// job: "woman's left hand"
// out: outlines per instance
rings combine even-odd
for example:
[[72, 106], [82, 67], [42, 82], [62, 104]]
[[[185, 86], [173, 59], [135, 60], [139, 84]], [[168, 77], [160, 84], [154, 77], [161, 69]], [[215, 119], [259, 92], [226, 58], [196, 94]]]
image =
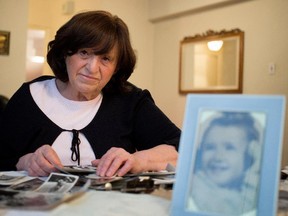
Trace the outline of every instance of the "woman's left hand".
[[137, 155], [129, 153], [122, 148], [120, 148], [112, 147], [111, 149], [106, 152], [107, 153], [103, 155], [101, 159], [97, 159], [92, 161], [92, 165], [97, 167], [97, 175], [110, 177], [116, 174], [119, 176], [123, 176], [124, 175], [128, 172], [134, 173], [141, 172], [142, 170], [140, 158]]
[[169, 162], [172, 166], [176, 166], [177, 161], [178, 157], [178, 153], [174, 147], [166, 144], [162, 144], [146, 150], [137, 151], [132, 154], [128, 152], [121, 148], [113, 147], [104, 154], [101, 159], [97, 159], [92, 161], [92, 165], [97, 167], [97, 174], [100, 176], [106, 176], [110, 177], [116, 174], [119, 176], [122, 176], [129, 172], [132, 173], [140, 173], [146, 171], [155, 171], [164, 170]]

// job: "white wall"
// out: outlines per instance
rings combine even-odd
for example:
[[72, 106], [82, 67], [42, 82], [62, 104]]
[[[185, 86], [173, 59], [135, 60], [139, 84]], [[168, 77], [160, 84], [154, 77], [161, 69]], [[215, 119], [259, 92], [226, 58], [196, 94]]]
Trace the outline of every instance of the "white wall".
[[[288, 30], [287, 25], [288, 15], [287, 11], [288, 7], [288, 0], [277, 0], [245, 1], [241, 3], [232, 4], [221, 7], [210, 8], [199, 12], [191, 10], [191, 13], [186, 13], [175, 16], [171, 11], [167, 11], [166, 17], [162, 14], [160, 6], [156, 3], [157, 1], [150, 0], [150, 6], [154, 8], [153, 18], [157, 17], [156, 8], [158, 7], [159, 12], [158, 20], [154, 21], [155, 34], [154, 41], [154, 55], [156, 56], [153, 69], [154, 73], [154, 96], [160, 107], [181, 127], [183, 119], [185, 103], [185, 96], [179, 95], [178, 90], [179, 56], [179, 42], [186, 36], [192, 36], [198, 33], [205, 33], [209, 28], [218, 31], [223, 29], [230, 30], [234, 28], [239, 28], [245, 32], [244, 55], [244, 94], [279, 94], [288, 96], [288, 63], [287, 59], [288, 41]], [[287, 112], [282, 165], [288, 165], [288, 114]], [[268, 74], [268, 64], [271, 62], [276, 63], [276, 72], [273, 76]], [[168, 8], [173, 8], [177, 1], [169, 1]], [[188, 4], [186, 8], [190, 8]]]
[[24, 70], [25, 66], [26, 44], [26, 32], [28, 20], [28, 7], [27, 0], [8, 0], [0, 0], [0, 30], [5, 31], [10, 31], [10, 53], [8, 56], [0, 55], [0, 94], [10, 97], [19, 87], [25, 79], [25, 72]]
[[225, 6], [226, 5], [232, 4], [236, 3], [240, 1], [248, 1], [246, 0], [193, 0], [195, 1], [187, 0], [176, 1], [174, 0], [148, 0], [149, 2], [149, 19], [154, 22], [155, 22], [171, 18], [179, 17], [184, 15], [188, 15], [192, 13], [199, 12], [197, 13], [205, 11], [203, 10], [208, 10], [212, 8]]

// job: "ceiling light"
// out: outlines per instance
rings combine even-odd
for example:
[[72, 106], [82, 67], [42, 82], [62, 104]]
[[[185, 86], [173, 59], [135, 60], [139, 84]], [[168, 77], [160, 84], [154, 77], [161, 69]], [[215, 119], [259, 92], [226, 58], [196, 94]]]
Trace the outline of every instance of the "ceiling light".
[[210, 41], [207, 43], [209, 50], [214, 51], [218, 51], [222, 48], [223, 42], [222, 40], [218, 40], [216, 41]]

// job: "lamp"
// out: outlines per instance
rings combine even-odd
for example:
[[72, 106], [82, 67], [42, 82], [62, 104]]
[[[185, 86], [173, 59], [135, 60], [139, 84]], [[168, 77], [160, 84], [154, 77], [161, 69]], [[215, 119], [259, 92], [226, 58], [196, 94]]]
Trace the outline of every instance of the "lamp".
[[218, 51], [222, 48], [223, 42], [222, 40], [218, 40], [216, 41], [210, 41], [207, 43], [209, 50], [214, 51]]

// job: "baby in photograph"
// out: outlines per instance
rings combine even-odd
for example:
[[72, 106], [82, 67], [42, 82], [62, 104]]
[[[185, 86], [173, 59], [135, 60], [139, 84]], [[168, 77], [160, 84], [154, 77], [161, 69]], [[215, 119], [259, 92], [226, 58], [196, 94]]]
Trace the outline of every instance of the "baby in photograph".
[[200, 211], [217, 213], [223, 215], [243, 215], [247, 214], [251, 215], [255, 214], [257, 198], [261, 150], [260, 134], [260, 130], [256, 127], [255, 120], [249, 113], [239, 112], [219, 112], [209, 120], [209, 125], [201, 127], [201, 141], [197, 152], [195, 165], [192, 179], [191, 194], [188, 203], [188, 208]]

